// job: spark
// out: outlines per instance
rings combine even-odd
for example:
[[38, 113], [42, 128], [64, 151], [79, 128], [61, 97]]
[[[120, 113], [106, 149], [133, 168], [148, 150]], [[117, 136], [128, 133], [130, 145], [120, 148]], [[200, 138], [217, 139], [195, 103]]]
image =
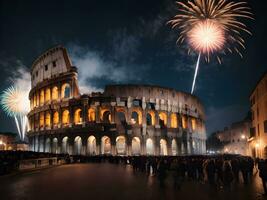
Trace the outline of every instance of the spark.
[[[177, 4], [179, 8], [179, 12], [174, 18], [167, 22], [173, 28], [178, 28], [180, 32], [177, 39], [177, 43], [182, 43], [186, 41], [189, 45], [188, 53], [193, 51], [203, 55], [208, 63], [211, 55], [216, 54], [216, 57], [219, 63], [221, 63], [221, 56], [225, 55], [226, 51], [231, 53], [235, 52], [242, 57], [240, 49], [245, 49], [245, 42], [241, 33], [244, 32], [251, 34], [246, 25], [241, 19], [253, 19], [250, 9], [245, 1], [235, 2], [228, 0], [189, 0], [185, 3], [178, 1]], [[191, 94], [194, 90], [194, 87], [192, 86]], [[193, 84], [195, 84], [195, 78], [194, 76]], [[199, 61], [196, 66], [198, 68]]]

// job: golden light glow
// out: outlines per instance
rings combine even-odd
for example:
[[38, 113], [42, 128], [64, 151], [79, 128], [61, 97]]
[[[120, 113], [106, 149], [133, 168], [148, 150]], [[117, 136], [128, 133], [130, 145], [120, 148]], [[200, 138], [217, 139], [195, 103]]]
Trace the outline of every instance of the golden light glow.
[[177, 128], [178, 127], [177, 118], [176, 114], [174, 113], [172, 113], [171, 116], [171, 128]]
[[160, 115], [159, 116], [160, 120], [162, 120], [165, 126], [166, 124], [167, 126], [167, 117], [166, 113], [162, 112], [158, 114]]
[[58, 87], [54, 86], [56, 87], [53, 87], [52, 92], [52, 100], [58, 100], [59, 96], [58, 95]]
[[40, 117], [39, 124], [40, 122], [40, 127], [43, 127], [44, 125], [44, 113], [42, 112], [40, 113]]
[[[142, 112], [140, 110], [136, 109], [134, 109], [132, 113], [132, 119], [131, 119], [133, 124], [137, 123], [138, 122], [139, 125], [143, 124], [142, 123]], [[134, 119], [133, 118], [133, 113], [136, 113], [137, 115], [137, 121]]]
[[44, 103], [45, 98], [44, 95], [44, 90], [41, 90], [40, 95], [40, 105], [43, 105]]
[[82, 122], [81, 111], [83, 111], [79, 108], [80, 109], [76, 109], [74, 115], [74, 123], [77, 124], [81, 124]]
[[155, 124], [155, 113], [152, 111], [148, 111], [148, 115], [149, 113], [151, 117], [151, 125], [154, 126]]
[[192, 129], [193, 131], [196, 130], [196, 120], [197, 119], [193, 118], [191, 120]]
[[59, 121], [59, 114], [56, 110], [56, 112], [54, 112], [53, 117], [53, 123], [54, 125], [58, 125]]
[[182, 116], [182, 128], [185, 129], [187, 128], [187, 120], [185, 116]]
[[48, 128], [51, 124], [51, 117], [49, 112], [46, 112], [45, 123], [45, 124]]
[[62, 85], [61, 90], [61, 98], [65, 99], [63, 98], [69, 98], [70, 96], [70, 85], [67, 83], [66, 83]]
[[47, 102], [51, 100], [51, 92], [49, 88], [47, 88], [45, 94], [45, 102]]
[[91, 123], [92, 122], [96, 121], [96, 113], [94, 108], [89, 108], [88, 113], [88, 119]]
[[62, 114], [62, 122], [64, 125], [69, 124], [69, 119], [70, 121], [69, 116], [69, 111], [68, 110], [64, 110]]
[[199, 22], [195, 24], [189, 32], [187, 36], [188, 36], [188, 40], [191, 47], [198, 52], [204, 54], [209, 54], [222, 49], [224, 45], [225, 41], [225, 34], [223, 29], [221, 25], [215, 21], [207, 19]]

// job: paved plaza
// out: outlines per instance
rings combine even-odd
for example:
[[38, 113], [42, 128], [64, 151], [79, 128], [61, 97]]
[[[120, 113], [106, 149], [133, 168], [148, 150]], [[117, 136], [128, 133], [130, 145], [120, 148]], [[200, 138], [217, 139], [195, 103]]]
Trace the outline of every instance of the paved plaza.
[[20, 199], [24, 200], [61, 199], [94, 199], [98, 200], [107, 199], [114, 200], [119, 199], [134, 200], [151, 199], [155, 200], [160, 199], [180, 199], [219, 200], [229, 200], [233, 199], [238, 200], [247, 200], [266, 199], [261, 195], [263, 191], [260, 180], [257, 173], [253, 179], [253, 183], [247, 186], [240, 184], [236, 186], [229, 192], [223, 191], [223, 189], [212, 189], [209, 185], [190, 181], [185, 182], [180, 190], [174, 190], [172, 187], [172, 181], [169, 175], [165, 189], [159, 188], [157, 178], [152, 176], [147, 177], [144, 173], [133, 173], [131, 167], [127, 166], [104, 163], [100, 164], [76, 164], [66, 165], [19, 174], [0, 177], [0, 188], [1, 200], [7, 200]]

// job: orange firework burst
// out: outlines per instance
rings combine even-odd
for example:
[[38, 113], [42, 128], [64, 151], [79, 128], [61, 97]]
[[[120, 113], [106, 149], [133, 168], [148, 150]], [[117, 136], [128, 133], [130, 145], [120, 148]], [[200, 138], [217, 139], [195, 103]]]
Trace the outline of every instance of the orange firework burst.
[[[189, 0], [185, 3], [177, 2], [180, 13], [176, 15], [173, 19], [168, 22], [173, 28], [177, 27], [181, 30], [177, 42], [183, 43], [186, 39], [190, 45], [189, 53], [191, 49], [199, 53], [206, 55], [206, 60], [209, 61], [209, 57], [211, 53], [220, 53], [225, 54], [227, 50], [232, 53], [233, 51], [237, 52], [241, 57], [240, 48], [245, 48], [245, 42], [241, 35], [241, 31], [251, 34], [244, 23], [239, 20], [242, 18], [246, 18], [253, 19], [249, 8], [246, 2], [236, 2], [224, 0]], [[220, 63], [219, 55], [217, 57]]]
[[202, 54], [209, 54], [219, 50], [224, 49], [223, 48], [225, 41], [225, 33], [223, 29], [216, 21], [210, 20], [203, 20], [192, 27], [192, 28], [188, 33], [188, 41], [191, 47]]
[[247, 27], [240, 19], [244, 18], [253, 19], [249, 8], [246, 2], [243, 1], [239, 2], [234, 2], [230, 0], [189, 0], [185, 3], [177, 1], [180, 13], [175, 16], [172, 20], [168, 21], [168, 24], [171, 24], [172, 28], [178, 27], [180, 31], [177, 43], [182, 43], [186, 40], [189, 45], [188, 53], [191, 49], [199, 54], [197, 62], [192, 86], [191, 93], [193, 93], [196, 79], [200, 62], [201, 55], [205, 56], [207, 63], [209, 60], [211, 54], [217, 54], [217, 58], [220, 64], [221, 63], [220, 54], [226, 54], [226, 50], [231, 53], [234, 51], [242, 57], [242, 55], [239, 51], [240, 47], [245, 49], [245, 42], [241, 35], [241, 32], [246, 32], [251, 34]]

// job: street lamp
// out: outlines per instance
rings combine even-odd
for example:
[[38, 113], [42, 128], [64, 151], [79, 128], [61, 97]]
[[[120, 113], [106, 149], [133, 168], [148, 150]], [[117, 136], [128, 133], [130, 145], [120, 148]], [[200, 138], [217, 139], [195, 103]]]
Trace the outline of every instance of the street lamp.
[[246, 137], [243, 133], [241, 136], [241, 139], [245, 139]]

